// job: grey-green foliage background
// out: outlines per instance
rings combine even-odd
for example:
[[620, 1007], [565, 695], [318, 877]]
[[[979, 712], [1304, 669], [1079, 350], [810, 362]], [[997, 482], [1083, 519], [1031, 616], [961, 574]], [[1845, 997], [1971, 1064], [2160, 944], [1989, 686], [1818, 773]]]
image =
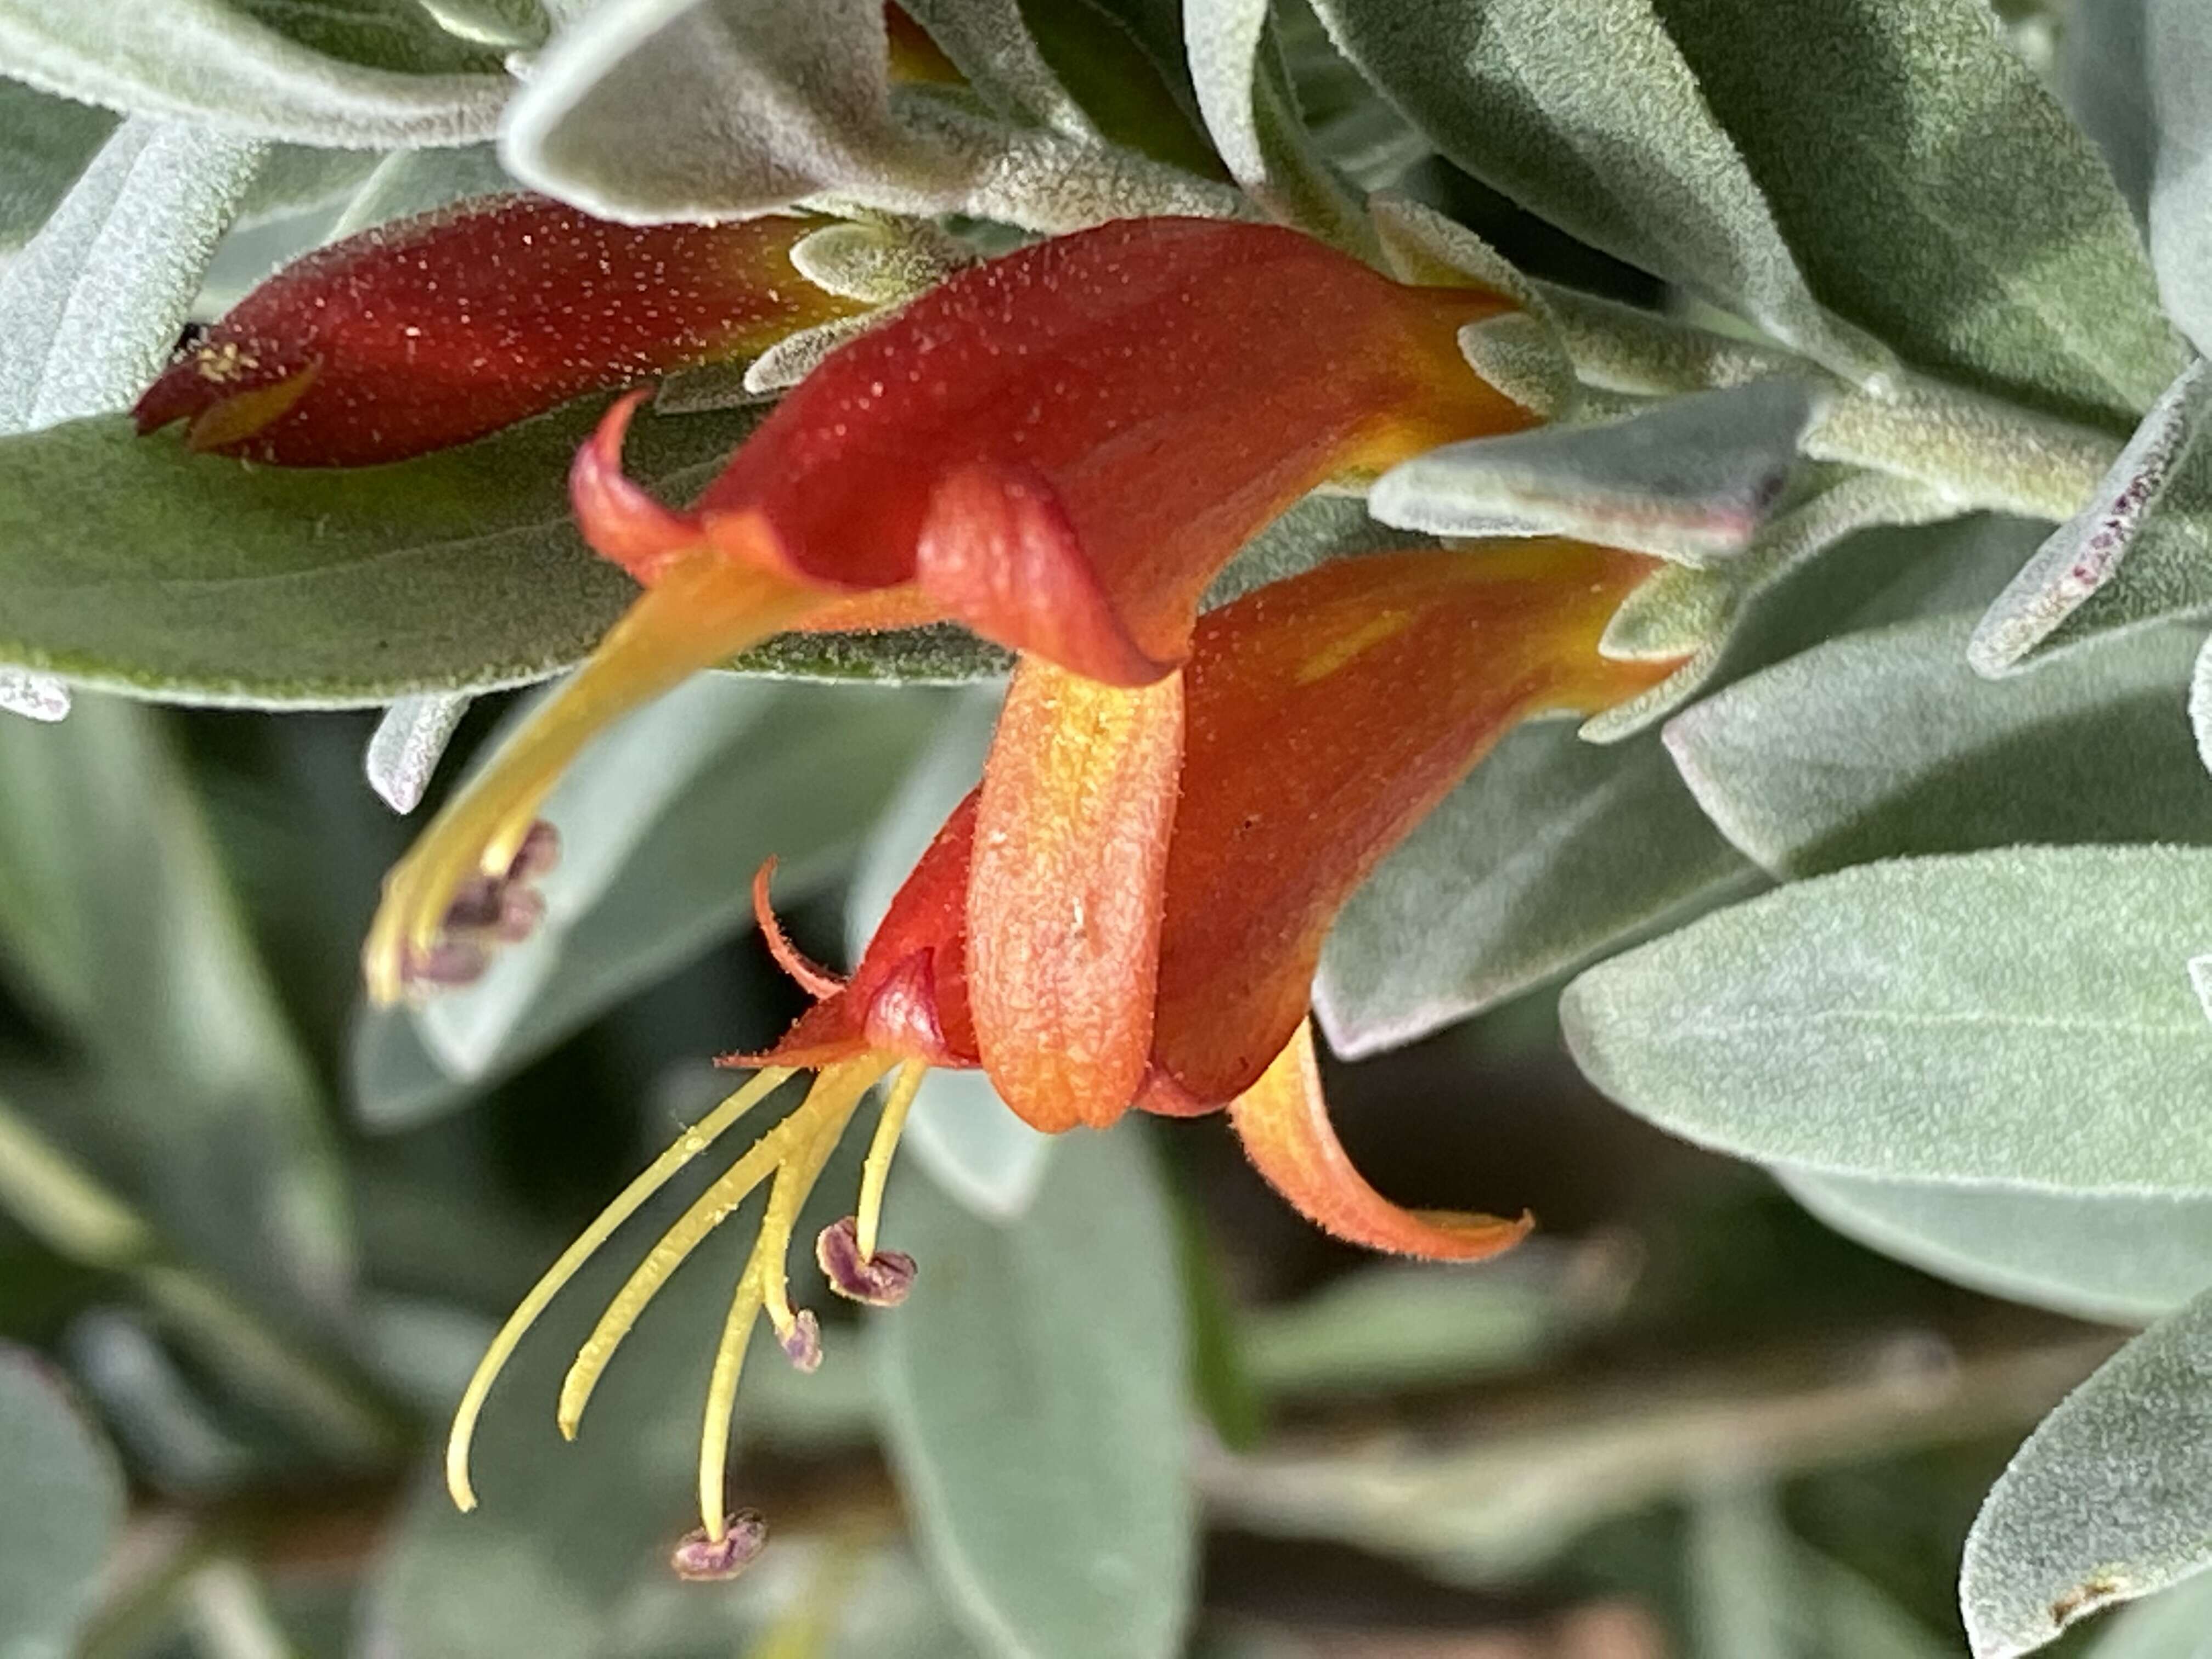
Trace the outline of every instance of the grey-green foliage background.
[[[875, 0], [0, 0], [0, 1654], [404, 1659], [884, 1654], [1084, 1659], [1475, 1653], [1582, 1659], [1879, 1659], [2063, 1651], [2185, 1659], [2206, 1651], [2204, 1427], [2212, 1418], [2212, 793], [2203, 422], [2212, 9], [2198, 0], [915, 0], [966, 87], [886, 87]], [[483, 1425], [476, 1515], [454, 1514], [433, 1473], [443, 1419], [493, 1324], [568, 1235], [717, 1091], [704, 1055], [767, 1042], [800, 1006], [750, 931], [744, 885], [770, 852], [799, 942], [845, 961], [981, 760], [1000, 659], [954, 635], [792, 647], [689, 686], [603, 738], [550, 802], [567, 847], [542, 932], [470, 990], [397, 1014], [359, 1007], [354, 951], [408, 825], [378, 797], [434, 808], [530, 683], [574, 662], [625, 600], [568, 527], [560, 477], [589, 405], [398, 467], [315, 476], [188, 457], [121, 416], [187, 325], [327, 237], [519, 181], [620, 217], [750, 212], [821, 195], [1007, 243], [1132, 212], [1267, 212], [1359, 252], [1509, 285], [1526, 317], [1465, 341], [1473, 364], [1557, 421], [1540, 438], [1440, 451], [1358, 500], [1317, 496], [1256, 541], [1217, 597], [1334, 558], [1488, 524], [1615, 540], [1672, 562], [1615, 621], [1607, 649], [1686, 661], [1656, 693], [1581, 732], [1553, 721], [1513, 732], [1349, 905], [1316, 986], [1338, 1121], [1358, 1162], [1395, 1197], [1540, 1214], [1535, 1241], [1477, 1270], [1375, 1262], [1325, 1242], [1265, 1193], [1215, 1123], [1145, 1124], [1046, 1142], [967, 1076], [932, 1079], [893, 1188], [889, 1238], [923, 1261], [909, 1304], [859, 1320], [832, 1306], [818, 1376], [754, 1357], [732, 1480], [777, 1540], [736, 1585], [674, 1581], [703, 1374], [741, 1239], [710, 1244], [637, 1331], [573, 1446], [552, 1431], [556, 1381], [631, 1235], [526, 1345]], [[755, 416], [702, 380], [640, 426], [631, 465], [672, 496], [697, 489]], [[818, 1221], [848, 1207], [852, 1152], [830, 1169]], [[2179, 1584], [2087, 1632], [2077, 1617]]]

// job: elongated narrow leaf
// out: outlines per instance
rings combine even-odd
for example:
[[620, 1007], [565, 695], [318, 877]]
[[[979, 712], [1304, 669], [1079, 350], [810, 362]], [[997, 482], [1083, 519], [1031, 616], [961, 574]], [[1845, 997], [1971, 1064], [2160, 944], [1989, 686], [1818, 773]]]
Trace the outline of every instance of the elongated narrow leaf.
[[1168, 1214], [1139, 1139], [1126, 1127], [1110, 1135], [1078, 1134], [1056, 1151], [1037, 1202], [1021, 1221], [1003, 1228], [969, 1216], [919, 1182], [893, 1194], [888, 1235], [917, 1256], [921, 1273], [906, 1304], [872, 1320], [889, 1443], [911, 1519], [939, 1583], [981, 1650], [1002, 1659], [1160, 1659], [1179, 1651], [1191, 1595], [1194, 1515], [1185, 1474], [1184, 1336]]
[[2212, 780], [2193, 759], [2181, 701], [2198, 638], [2180, 626], [2087, 648], [2020, 680], [1992, 683], [1978, 677], [1965, 661], [1970, 623], [1954, 616], [1835, 640], [1710, 696], [1667, 725], [1665, 740], [1698, 802], [1737, 848], [1777, 876], [1800, 876], [1894, 854], [1962, 851], [2014, 842], [2212, 842]]
[[[635, 592], [626, 577], [591, 554], [571, 527], [564, 484], [567, 465], [592, 416], [581, 410], [520, 426], [477, 445], [391, 467], [340, 472], [255, 468], [216, 457], [191, 457], [171, 436], [137, 437], [127, 416], [82, 421], [0, 442], [0, 661], [143, 695], [191, 702], [283, 707], [382, 703], [399, 696], [527, 682], [579, 659]], [[702, 483], [753, 417], [711, 416], [657, 422], [640, 433], [646, 477], [678, 494]]]
[[1925, 1270], [1984, 1291], [2085, 1318], [2144, 1325], [2180, 1306], [2212, 1284], [2212, 1200], [2094, 1196], [1887, 1181], [1780, 1168], [1774, 1173], [1793, 1196], [1835, 1230]]
[[1961, 1577], [1961, 1601], [1975, 1659], [2010, 1659], [2045, 1646], [2075, 1620], [2115, 1602], [2148, 1595], [2212, 1567], [2212, 1291], [2209, 1291], [2130, 1343], [2041, 1423], [1993, 1488], [1968, 1538]]
[[2149, 208], [2150, 242], [2160, 292], [2169, 310], [2203, 351], [2212, 344], [2212, 11], [2200, 0], [2141, 0], [2144, 13], [2143, 56], [2154, 106], [2155, 141]]
[[509, 86], [498, 73], [411, 73], [347, 61], [283, 34], [225, 0], [152, 0], [122, 9], [60, 0], [6, 0], [0, 3], [0, 61], [9, 76], [64, 96], [122, 111], [198, 121], [233, 134], [338, 148], [407, 147], [459, 143], [491, 136]]
[[1239, 185], [1275, 217], [1359, 252], [1372, 249], [1375, 236], [1360, 206], [1305, 130], [1273, 36], [1267, 0], [1189, 0], [1182, 8], [1187, 58], [1196, 99], [1217, 150]]
[[1369, 496], [1370, 511], [1384, 523], [1446, 535], [1548, 533], [1624, 547], [1692, 565], [1710, 565], [1745, 551], [1782, 495], [1796, 461], [1796, 441], [1814, 410], [1814, 391], [1804, 382], [1772, 379], [1739, 387], [1673, 399], [1614, 422], [1562, 428], [1448, 445], [1401, 464], [1378, 480]]
[[118, 128], [36, 236], [0, 272], [0, 336], [9, 346], [0, 356], [0, 433], [22, 431], [126, 407], [167, 362], [218, 239], [233, 219], [265, 147], [163, 120], [139, 118]]
[[1586, 972], [1569, 988], [1561, 1009], [1571, 1048], [1586, 1075], [1618, 1102], [1678, 1135], [1741, 1156], [1839, 1172], [1923, 1180], [1990, 1182], [2079, 1193], [2212, 1194], [2212, 1042], [2185, 965], [2212, 938], [2212, 851], [2157, 848], [2028, 848], [1868, 865], [1797, 884], [1717, 915]]
[[1333, 1050], [1350, 1059], [1399, 1047], [1577, 965], [1632, 935], [1755, 884], [1756, 876], [1702, 817], [1653, 736], [1613, 748], [1585, 744], [1567, 722], [1548, 721], [1513, 732], [1361, 887], [1340, 914], [1325, 948], [1316, 987], [1316, 1008]]
[[540, 56], [528, 87], [518, 98], [501, 146], [504, 163], [520, 179], [602, 216], [620, 219], [740, 216], [768, 211], [823, 191], [866, 194], [880, 204], [928, 213], [957, 205], [963, 173], [952, 159], [903, 129], [891, 115], [883, 7], [872, 0], [823, 0], [796, 9], [766, 0], [610, 0], [577, 20]]
[[57, 1659], [76, 1650], [77, 1632], [94, 1607], [107, 1556], [119, 1539], [125, 1512], [125, 1480], [113, 1455], [55, 1375], [34, 1354], [10, 1345], [0, 1347], [0, 1648], [17, 1659]]
[[1316, 7], [1337, 43], [1453, 161], [1578, 237], [1759, 320], [1782, 337], [1855, 379], [1879, 368], [1885, 355], [1878, 345], [1824, 313], [1811, 295], [1764, 195], [1667, 30], [1656, 0], [1592, 0], [1566, 7], [1540, 0], [1496, 0], [1477, 8], [1443, 0], [1322, 0]]
[[13, 81], [0, 81], [0, 251], [11, 251], [29, 239], [54, 210], [113, 131], [117, 118], [109, 112], [46, 94]]
[[2198, 359], [2164, 392], [2079, 513], [2051, 534], [1986, 613], [1972, 642], [1971, 658], [1978, 671], [1992, 677], [2075, 643], [2167, 618], [2212, 611], [2212, 446], [2203, 441], [2208, 419], [2212, 419], [2212, 372]]
[[284, 1021], [266, 969], [253, 951], [185, 774], [155, 714], [120, 701], [85, 697], [68, 720], [52, 727], [0, 721], [0, 952], [85, 1061], [82, 1085], [48, 1127], [97, 1167], [182, 1250], [279, 1303], [328, 1314], [344, 1299], [351, 1271], [351, 1231], [330, 1125], [313, 1072]]
[[2183, 366], [2184, 347], [2163, 316], [2136, 226], [2100, 156], [2002, 37], [1983, 0], [1841, 0], [1817, 6], [1774, 5], [1768, 0], [1653, 0], [1719, 121], [1738, 149], [1819, 298], [1922, 366], [2068, 414], [2129, 424]]

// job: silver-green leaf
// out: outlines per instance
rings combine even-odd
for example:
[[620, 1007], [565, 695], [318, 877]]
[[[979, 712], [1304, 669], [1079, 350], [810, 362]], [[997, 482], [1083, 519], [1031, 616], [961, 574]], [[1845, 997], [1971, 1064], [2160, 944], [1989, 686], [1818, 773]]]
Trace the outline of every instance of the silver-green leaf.
[[1477, 8], [1443, 0], [1323, 0], [1316, 6], [1337, 45], [1457, 164], [1584, 240], [1685, 285], [1763, 324], [1778, 336], [1856, 381], [1881, 371], [1887, 355], [1879, 344], [1824, 312], [1808, 289], [1765, 198], [1667, 29], [1655, 0], [1589, 0], [1566, 7], [1540, 0], [1495, 0]]
[[1994, 677], [2087, 639], [2212, 609], [2212, 450], [2203, 443], [2208, 418], [2212, 416], [2212, 371], [2198, 358], [2166, 389], [2081, 509], [2048, 538], [1986, 613], [1972, 640], [1969, 655], [1978, 671]]
[[123, 1472], [113, 1453], [54, 1372], [27, 1350], [0, 1345], [0, 1650], [14, 1659], [61, 1659], [77, 1650], [76, 1636], [95, 1604], [107, 1558], [120, 1539], [126, 1503]]
[[2212, 345], [2212, 9], [2201, 0], [2144, 0], [2144, 56], [2155, 115], [2156, 141], [2148, 211], [2150, 246], [2160, 293], [2169, 311], [2203, 350]]
[[1773, 1172], [1792, 1196], [1831, 1227], [1869, 1246], [1972, 1289], [2080, 1317], [2114, 1323], [2145, 1325], [2176, 1310], [2212, 1284], [2212, 1200], [2116, 1197], [1870, 1179], [1783, 1167]]
[[1769, 0], [1653, 0], [1717, 118], [1737, 147], [1819, 299], [1923, 368], [2064, 414], [2124, 425], [2132, 422], [2183, 366], [2185, 348], [2163, 315], [2137, 228], [2101, 157], [2007, 41], [1984, 0], [1837, 0], [1820, 5], [1775, 5]]
[[0, 272], [0, 433], [20, 432], [126, 407], [167, 362], [217, 241], [236, 213], [265, 147], [174, 122], [141, 118], [126, 122], [109, 138], [40, 230]]
[[941, 1589], [981, 1649], [997, 1659], [1160, 1659], [1180, 1652], [1192, 1601], [1195, 1516], [1186, 1468], [1185, 1337], [1168, 1212], [1140, 1139], [1128, 1126], [1106, 1135], [1080, 1133], [1056, 1150], [1037, 1200], [1020, 1220], [1004, 1228], [971, 1216], [920, 1182], [894, 1188], [886, 1236], [917, 1257], [921, 1274], [903, 1306], [871, 1317], [888, 1443], [912, 1522]]
[[2028, 848], [1870, 864], [1784, 888], [1591, 969], [1568, 988], [1561, 1011], [1570, 1047], [1586, 1076], [1627, 1109], [1688, 1139], [1741, 1157], [1846, 1173], [2088, 1193], [2212, 1194], [2212, 1039], [2185, 966], [2212, 937], [2212, 851], [2168, 848]]
[[1960, 1595], [1974, 1659], [2012, 1659], [2046, 1645], [2075, 1621], [2106, 1607], [2158, 1591], [2212, 1567], [2212, 1292], [2207, 1292], [2128, 1344], [2042, 1422], [1992, 1489], [1967, 1539]]
[[1664, 740], [1701, 806], [1739, 849], [1778, 877], [1800, 876], [1894, 854], [1961, 851], [2016, 842], [2212, 842], [2212, 780], [2193, 760], [2181, 696], [2198, 640], [2179, 626], [2087, 648], [2021, 679], [1993, 684], [1974, 674], [1964, 659], [1970, 622], [1951, 616], [1836, 639], [1707, 697], [1667, 725]]
[[1745, 552], [1784, 492], [1797, 460], [1796, 442], [1815, 410], [1815, 389], [1801, 380], [1766, 380], [1735, 388], [1675, 398], [1602, 425], [1558, 427], [1443, 446], [1401, 464], [1378, 479], [1369, 496], [1369, 510], [1383, 523], [1449, 536], [1545, 532], [1625, 547], [1694, 566], [1717, 562]]
[[224, 0], [147, 0], [126, 8], [75, 3], [75, 0], [0, 0], [0, 60], [9, 76], [63, 96], [125, 112], [200, 122], [234, 135], [337, 148], [397, 148], [463, 143], [491, 136], [509, 90], [507, 77], [496, 73], [411, 73], [345, 60], [288, 37]]

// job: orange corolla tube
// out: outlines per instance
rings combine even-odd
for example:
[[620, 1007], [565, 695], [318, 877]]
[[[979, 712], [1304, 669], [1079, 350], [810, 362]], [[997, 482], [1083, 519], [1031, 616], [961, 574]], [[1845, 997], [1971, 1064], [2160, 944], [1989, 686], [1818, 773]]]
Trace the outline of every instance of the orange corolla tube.
[[307, 255], [261, 284], [179, 357], [142, 397], [133, 412], [142, 433], [185, 420], [187, 447], [283, 465], [352, 466], [392, 461], [466, 441], [586, 393], [676, 370], [756, 356], [793, 331], [851, 315], [862, 307], [809, 283], [790, 263], [793, 245], [832, 221], [808, 216], [774, 216], [723, 225], [618, 226], [544, 198], [517, 195], [483, 199], [368, 230]]
[[[1488, 290], [1406, 287], [1314, 240], [1274, 227], [1200, 219], [1117, 222], [963, 270], [826, 358], [773, 412], [689, 508], [665, 507], [621, 473], [620, 443], [637, 398], [617, 404], [572, 468], [572, 496], [586, 538], [649, 589], [574, 681], [519, 739], [435, 824], [394, 875], [364, 956], [372, 994], [389, 1000], [430, 957], [459, 885], [504, 872], [554, 775], [590, 730], [688, 674], [783, 629], [952, 619], [1030, 657], [1018, 674], [1017, 703], [1083, 703], [1091, 725], [1047, 733], [1048, 720], [1024, 726], [1060, 758], [994, 759], [1015, 772], [1073, 769], [1058, 797], [1016, 787], [987, 793], [985, 843], [1042, 848], [1080, 800], [1101, 849], [1158, 840], [1171, 805], [1176, 698], [1152, 689], [1178, 670], [1204, 588], [1252, 534], [1327, 478], [1371, 471], [1442, 442], [1523, 426], [1531, 417], [1470, 370], [1456, 345], [1461, 327], [1510, 307]], [[1106, 1115], [1143, 1055], [1142, 1007], [1131, 1004], [1086, 1029], [1083, 1011], [1098, 997], [1126, 994], [1116, 965], [1150, 956], [1144, 914], [1157, 895], [1083, 925], [1121, 931], [1062, 959], [1064, 983], [1028, 1005], [1066, 1010], [1068, 1021], [1045, 1039], [1000, 994], [1018, 974], [1033, 990], [1041, 940], [1021, 906], [975, 909], [979, 1023], [998, 1053], [1030, 1042], [1040, 1120], [1085, 1122]], [[1048, 666], [1133, 695], [1121, 703], [1062, 686], [1026, 688]], [[1038, 1042], [1094, 1049], [1097, 1063], [1054, 1068]]]
[[[1153, 762], [1132, 757], [1128, 772], [1051, 763], [1063, 725], [1095, 719], [1095, 702], [1012, 712], [1012, 720], [1043, 722], [1045, 764], [1006, 783], [1060, 803], [1071, 830], [1036, 938], [1051, 940], [1072, 902], [1146, 886], [1160, 866], [1156, 968], [1136, 969], [1154, 991], [1145, 1064], [1117, 1103], [1180, 1115], [1226, 1108], [1256, 1166], [1287, 1200], [1323, 1228], [1370, 1247], [1439, 1259], [1474, 1259], [1510, 1247], [1530, 1221], [1402, 1208], [1361, 1179], [1330, 1129], [1304, 1009], [1321, 935], [1351, 889], [1515, 720], [1547, 710], [1593, 711], [1651, 684], [1664, 665], [1608, 663], [1596, 653], [1603, 623], [1651, 562], [1613, 550], [1547, 540], [1349, 560], [1268, 587], [1202, 619], [1176, 697], [1191, 740], [1182, 747], [1165, 850], [1099, 836], [1097, 799], [1125, 781], [1148, 791]], [[878, 1306], [902, 1299], [918, 1267], [878, 1239], [885, 1181], [908, 1109], [929, 1066], [979, 1067], [1002, 1075], [978, 1029], [971, 935], [974, 892], [995, 877], [986, 830], [989, 781], [954, 811], [897, 893], [850, 977], [841, 979], [797, 955], [769, 910], [765, 870], [754, 896], [771, 949], [817, 1001], [766, 1054], [730, 1057], [757, 1074], [635, 1180], [534, 1286], [494, 1341], [463, 1398], [448, 1444], [447, 1479], [457, 1504], [474, 1505], [467, 1461], [475, 1425], [507, 1356], [574, 1271], [670, 1178], [798, 1069], [816, 1073], [802, 1102], [714, 1181], [644, 1259], [580, 1349], [557, 1405], [562, 1431], [573, 1433], [603, 1368], [663, 1282], [754, 1188], [770, 1188], [757, 1239], [739, 1275], [712, 1373], [698, 1463], [702, 1531], [678, 1553], [681, 1571], [715, 1571], [759, 1547], [758, 1519], [725, 1513], [724, 1468], [734, 1395], [749, 1334], [766, 1317], [788, 1358], [807, 1370], [821, 1357], [813, 1316], [790, 1304], [786, 1264], [799, 1208], [872, 1085], [892, 1079], [864, 1169], [857, 1212], [821, 1232], [815, 1254], [833, 1291]], [[1062, 1012], [1041, 1000], [1040, 1021], [1055, 1027]], [[1127, 755], [1127, 731], [1104, 747]]]

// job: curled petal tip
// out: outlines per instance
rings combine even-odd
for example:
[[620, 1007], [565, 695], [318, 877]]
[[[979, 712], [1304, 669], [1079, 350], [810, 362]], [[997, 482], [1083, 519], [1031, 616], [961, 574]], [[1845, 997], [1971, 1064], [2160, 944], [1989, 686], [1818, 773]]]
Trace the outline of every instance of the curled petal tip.
[[1404, 1208], [1379, 1194], [1355, 1170], [1328, 1122], [1310, 1023], [1304, 1024], [1263, 1075], [1228, 1108], [1232, 1121], [1255, 1167], [1292, 1206], [1331, 1235], [1364, 1247], [1436, 1261], [1472, 1261], [1499, 1254], [1520, 1242], [1534, 1224], [1529, 1213], [1511, 1220], [1480, 1214]]
[[856, 1218], [848, 1216], [823, 1230], [817, 1237], [816, 1257], [833, 1291], [849, 1299], [871, 1306], [890, 1307], [902, 1304], [909, 1294], [919, 1270], [914, 1257], [903, 1252], [879, 1248], [870, 1256], [861, 1256], [858, 1242]]
[[631, 419], [651, 390], [641, 389], [624, 394], [609, 408], [592, 434], [579, 449], [569, 471], [569, 495], [580, 528], [592, 548], [648, 585], [677, 558], [700, 545], [702, 535], [696, 522], [666, 507], [627, 477], [622, 467], [623, 444]]
[[736, 1511], [724, 1520], [720, 1538], [711, 1537], [706, 1528], [695, 1528], [683, 1538], [672, 1553], [670, 1564], [676, 1575], [690, 1582], [712, 1582], [732, 1579], [746, 1570], [765, 1549], [769, 1534], [766, 1520], [759, 1511], [749, 1509]]

